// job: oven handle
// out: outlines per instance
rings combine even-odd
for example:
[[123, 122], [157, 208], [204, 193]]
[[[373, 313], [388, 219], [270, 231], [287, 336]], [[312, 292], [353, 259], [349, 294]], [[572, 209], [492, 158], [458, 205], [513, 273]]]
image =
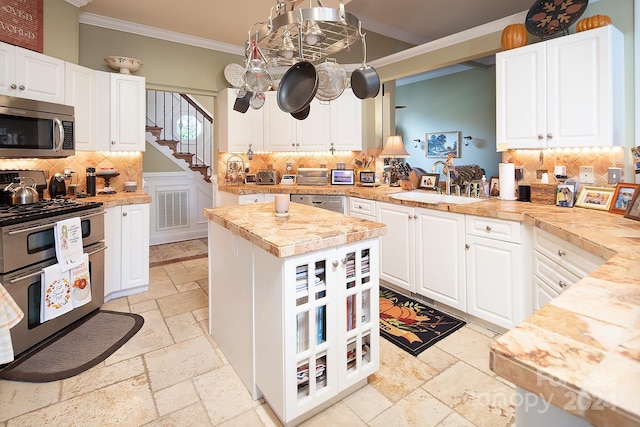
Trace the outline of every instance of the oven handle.
[[[45, 225], [44, 225], [22, 229], [9, 231], [8, 235], [14, 235], [29, 232], [37, 231], [49, 228], [53, 228], [52, 224], [47, 224]], [[107, 212], [103, 210], [103, 211], [83, 216], [79, 217], [81, 221], [98, 215], [103, 215]]]
[[[38, 276], [44, 273], [44, 269], [38, 271], [27, 275], [16, 277], [14, 278], [9, 281], [10, 284], [14, 284], [20, 281], [33, 277]], [[106, 250], [107, 248], [105, 245], [94, 251], [86, 253], [90, 256], [102, 251]]]

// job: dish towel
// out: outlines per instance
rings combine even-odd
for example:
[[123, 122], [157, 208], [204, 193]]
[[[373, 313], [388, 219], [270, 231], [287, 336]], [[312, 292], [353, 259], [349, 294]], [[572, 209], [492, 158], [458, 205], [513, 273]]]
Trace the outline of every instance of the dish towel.
[[77, 217], [57, 222], [54, 231], [56, 254], [59, 265], [62, 272], [68, 271], [73, 267], [78, 266], [83, 260], [83, 248], [81, 222], [80, 217]]
[[71, 286], [69, 280], [69, 273], [66, 271], [62, 272], [59, 264], [55, 264], [48, 267], [44, 268], [41, 281], [42, 285], [42, 295], [40, 319], [43, 323], [68, 312], [73, 309], [73, 305], [71, 293]]
[[24, 316], [24, 314], [11, 296], [0, 282], [0, 365], [14, 361], [14, 354], [10, 330], [14, 326], [21, 321]]
[[85, 253], [82, 258], [84, 259], [78, 266], [71, 269], [70, 272], [70, 280], [72, 293], [73, 308], [79, 307], [90, 302], [92, 298], [91, 291], [91, 286], [89, 270], [89, 255]]

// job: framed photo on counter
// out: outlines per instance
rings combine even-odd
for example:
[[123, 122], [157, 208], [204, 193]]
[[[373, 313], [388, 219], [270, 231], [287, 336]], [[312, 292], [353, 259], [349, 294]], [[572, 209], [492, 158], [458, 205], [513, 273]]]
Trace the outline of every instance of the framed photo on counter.
[[629, 205], [626, 212], [625, 211], [624, 217], [640, 221], [640, 191], [636, 191], [634, 196]]
[[615, 191], [613, 196], [613, 200], [609, 210], [611, 212], [619, 214], [625, 214], [634, 196], [638, 190], [640, 184], [618, 182], [616, 186]]
[[583, 186], [580, 191], [575, 203], [575, 206], [585, 208], [608, 211], [613, 199], [613, 195], [616, 190], [613, 188], [601, 187]]
[[489, 185], [489, 196], [495, 197], [499, 197], [500, 195], [500, 189], [499, 191], [500, 186], [499, 181], [499, 177], [495, 176], [490, 178]]
[[576, 194], [576, 185], [573, 183], [563, 183], [558, 185], [556, 189], [556, 206], [563, 207], [573, 207], [575, 202]]

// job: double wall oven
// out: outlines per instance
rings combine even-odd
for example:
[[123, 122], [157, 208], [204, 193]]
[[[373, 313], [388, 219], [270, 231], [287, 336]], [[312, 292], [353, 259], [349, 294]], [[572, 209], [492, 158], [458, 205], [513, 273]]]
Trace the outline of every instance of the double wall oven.
[[[55, 335], [67, 326], [99, 308], [104, 300], [104, 210], [101, 203], [65, 199], [45, 200], [41, 199], [36, 203], [17, 205], [0, 204], [0, 281], [24, 313], [24, 318], [10, 330], [15, 356], [23, 352]], [[53, 319], [44, 322], [40, 319], [42, 299], [42, 283], [41, 279], [44, 268], [57, 263], [54, 236], [55, 222], [79, 216], [81, 223], [84, 252], [89, 255], [89, 265], [91, 288], [91, 302]], [[39, 194], [46, 185], [42, 171], [0, 171], [0, 184], [2, 188], [16, 176], [35, 175], [37, 181]]]

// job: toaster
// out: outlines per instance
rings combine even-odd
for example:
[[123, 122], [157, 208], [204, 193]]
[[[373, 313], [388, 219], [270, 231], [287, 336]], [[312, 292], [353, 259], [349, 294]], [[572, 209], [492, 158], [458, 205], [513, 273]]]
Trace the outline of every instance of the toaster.
[[256, 184], [261, 185], [276, 185], [279, 180], [279, 173], [275, 170], [259, 170], [256, 174]]

